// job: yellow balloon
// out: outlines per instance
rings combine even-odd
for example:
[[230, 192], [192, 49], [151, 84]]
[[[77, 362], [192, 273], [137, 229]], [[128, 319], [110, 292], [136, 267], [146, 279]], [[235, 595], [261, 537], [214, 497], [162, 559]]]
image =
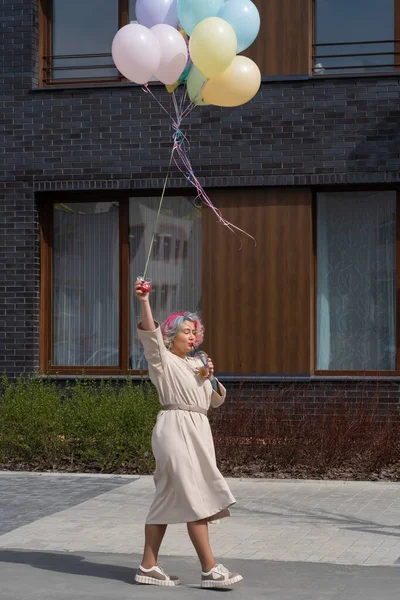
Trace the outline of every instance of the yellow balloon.
[[207, 105], [210, 103], [203, 101], [203, 87], [207, 79], [197, 68], [193, 65], [190, 70], [187, 80], [187, 89], [190, 100], [197, 105]]
[[235, 32], [231, 25], [223, 19], [216, 17], [209, 17], [200, 22], [195, 28], [190, 38], [189, 45], [190, 57], [195, 66], [208, 78], [213, 77], [224, 71], [231, 63], [236, 54], [237, 48], [237, 40]]
[[247, 102], [253, 98], [259, 90], [261, 82], [261, 74], [259, 68], [252, 60], [246, 57], [238, 55], [233, 60], [229, 67], [222, 73], [212, 78], [208, 81], [203, 89], [203, 99], [213, 105], [225, 107], [232, 107], [241, 105]]

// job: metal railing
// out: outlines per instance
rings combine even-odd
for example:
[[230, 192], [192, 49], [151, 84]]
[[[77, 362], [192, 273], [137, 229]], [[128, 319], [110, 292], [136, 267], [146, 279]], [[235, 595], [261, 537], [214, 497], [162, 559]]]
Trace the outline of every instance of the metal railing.
[[[374, 41], [323, 43], [313, 44], [313, 74], [316, 75], [349, 72], [370, 72], [386, 70], [394, 70], [400, 68], [400, 40], [378, 40]], [[112, 53], [94, 53], [86, 54], [51, 55], [43, 57], [43, 84], [73, 81], [123, 81], [124, 79], [118, 72], [112, 61]], [[367, 52], [363, 51], [355, 52], [329, 53], [329, 49], [363, 46], [376, 46], [377, 44], [386, 45], [391, 44], [393, 49], [389, 51], [375, 51]], [[100, 59], [108, 59], [110, 64], [105, 60], [100, 64], [85, 64], [84, 61], [95, 61]], [[392, 60], [375, 61], [376, 57], [391, 57]], [[361, 59], [359, 64], [353, 59]], [[370, 60], [362, 62], [366, 57]], [[64, 64], [66, 60], [70, 64]]]
[[[336, 72], [369, 72], [393, 70], [400, 67], [400, 60], [397, 58], [400, 54], [397, 48], [400, 40], [376, 40], [372, 41], [359, 41], [328, 43], [319, 43], [313, 44], [313, 74], [317, 75]], [[377, 52], [373, 47], [370, 52], [366, 52], [361, 47], [359, 52], [349, 52], [329, 53], [330, 49], [341, 48], [353, 47], [374, 46], [379, 45], [391, 45], [393, 49], [389, 51], [382, 50]], [[382, 61], [377, 61], [375, 57], [381, 57]], [[360, 59], [360, 64], [354, 59]], [[385, 58], [390, 56], [392, 60]], [[323, 52], [325, 48], [328, 52]], [[367, 58], [370, 60], [362, 60]]]
[[[112, 57], [111, 53], [94, 53], [92, 54], [48, 55], [43, 57], [43, 81], [45, 84], [69, 81], [120, 81], [122, 78], [112, 61]], [[83, 61], [91, 61], [100, 59], [110, 59], [110, 64], [79, 64]], [[115, 74], [105, 74], [104, 71], [108, 71], [113, 70]], [[62, 61], [67, 61], [71, 64], [62, 64]], [[93, 73], [89, 74], [92, 71], [98, 71], [98, 75]], [[64, 71], [66, 76], [62, 76]]]

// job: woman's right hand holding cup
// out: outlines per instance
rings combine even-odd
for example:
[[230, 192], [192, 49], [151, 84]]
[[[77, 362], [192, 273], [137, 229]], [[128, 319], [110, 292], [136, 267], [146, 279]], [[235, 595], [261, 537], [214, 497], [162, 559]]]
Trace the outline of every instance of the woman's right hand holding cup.
[[142, 301], [147, 301], [149, 296], [149, 292], [151, 291], [151, 286], [150, 281], [146, 280], [142, 278], [138, 278], [135, 283], [135, 295], [138, 299], [139, 301], [144, 302]]

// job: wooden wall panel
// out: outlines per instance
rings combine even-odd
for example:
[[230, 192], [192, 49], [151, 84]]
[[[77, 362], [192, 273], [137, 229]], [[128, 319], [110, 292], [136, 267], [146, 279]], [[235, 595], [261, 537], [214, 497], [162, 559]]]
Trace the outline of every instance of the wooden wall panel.
[[312, 196], [309, 190], [290, 188], [254, 188], [212, 190], [209, 195], [228, 220], [252, 234], [257, 239], [257, 247], [251, 240], [243, 239], [241, 250], [237, 238], [216, 221], [212, 212], [204, 208], [203, 225], [203, 314], [206, 329], [205, 347], [215, 361], [217, 372], [235, 374], [302, 374], [311, 373], [313, 272], [312, 225]]
[[42, 87], [47, 80], [50, 74], [48, 70], [44, 70], [49, 68], [51, 63], [48, 57], [52, 54], [51, 43], [51, 17], [52, 13], [50, 0], [40, 0], [38, 9], [39, 11], [39, 50], [38, 73], [38, 78], [39, 86]]
[[261, 18], [261, 28], [257, 39], [249, 49], [243, 53], [255, 61], [259, 66], [263, 76], [303, 75], [311, 73], [313, 7], [313, 0], [253, 0], [259, 10]]
[[51, 356], [52, 324], [52, 242], [53, 218], [52, 203], [43, 201], [40, 208], [40, 308], [40, 373], [47, 373], [50, 366]]

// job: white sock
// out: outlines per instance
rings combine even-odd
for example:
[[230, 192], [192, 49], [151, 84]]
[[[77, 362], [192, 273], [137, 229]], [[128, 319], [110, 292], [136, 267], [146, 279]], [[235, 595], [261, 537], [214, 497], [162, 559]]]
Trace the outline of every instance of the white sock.
[[211, 573], [217, 565], [216, 565], [208, 572], [203, 572], [202, 570], [202, 575], [203, 575], [207, 576], [211, 574]]
[[144, 572], [148, 572], [152, 571], [155, 567], [156, 566], [155, 564], [152, 568], [148, 569], [145, 569], [141, 564], [140, 566], [140, 570], [142, 570]]

